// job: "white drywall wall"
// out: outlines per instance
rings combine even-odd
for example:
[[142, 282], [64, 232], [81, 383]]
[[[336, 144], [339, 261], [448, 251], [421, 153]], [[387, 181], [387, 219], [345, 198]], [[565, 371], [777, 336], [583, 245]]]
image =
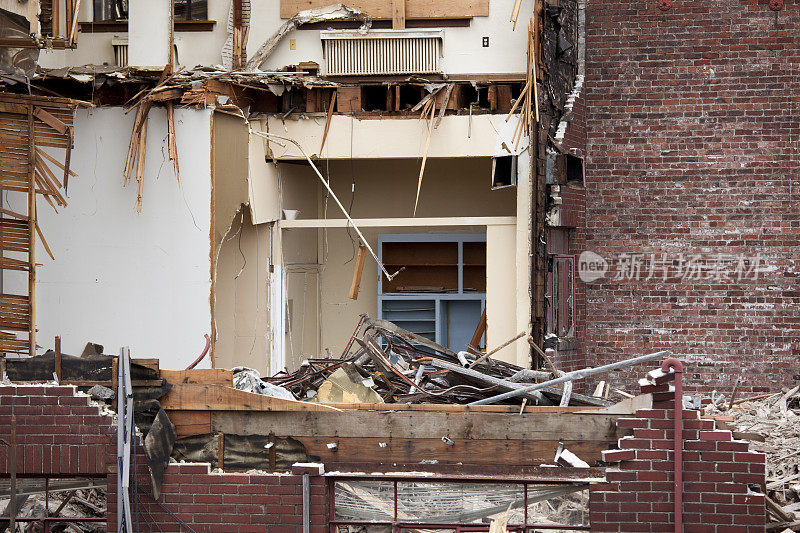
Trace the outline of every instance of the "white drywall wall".
[[145, 67], [162, 67], [169, 62], [170, 20], [170, 0], [136, 0], [129, 3], [129, 13], [128, 36], [129, 43], [128, 56], [128, 66]]
[[[443, 27], [444, 35], [440, 66], [447, 74], [481, 73], [522, 73], [526, 68], [527, 25], [532, 8], [532, 3], [523, 2], [516, 30], [512, 31], [513, 23], [508, 22], [515, 0], [490, 0], [489, 17], [473, 17], [468, 27]], [[300, 29], [290, 33], [278, 46], [263, 69], [270, 70], [286, 65], [297, 64], [302, 61], [315, 61], [321, 65], [325, 65], [319, 29], [309, 30]], [[280, 2], [251, 2], [251, 27], [248, 39], [248, 56], [252, 57], [262, 43], [269, 39], [285, 20], [280, 19]], [[483, 47], [483, 37], [489, 37], [489, 47]], [[295, 39], [295, 50], [291, 49], [290, 39]]]
[[[441, 63], [444, 72], [451, 74], [480, 73], [523, 73], [526, 65], [527, 22], [532, 8], [531, 2], [523, 2], [516, 30], [512, 31], [513, 24], [508, 20], [515, 0], [490, 0], [489, 17], [473, 17], [468, 27], [443, 27], [444, 34]], [[220, 64], [222, 47], [225, 41], [230, 2], [209, 2], [208, 17], [216, 22], [212, 31], [175, 32], [179, 64], [188, 66]], [[78, 50], [59, 51], [42, 51], [40, 65], [50, 68], [90, 64], [113, 63], [112, 33], [78, 33]], [[325, 62], [318, 29], [310, 30], [300, 29], [289, 33], [262, 69], [267, 70], [305, 61], [315, 61], [324, 66]], [[251, 26], [249, 32], [247, 50], [250, 57], [257, 51], [261, 44], [271, 37], [286, 20], [280, 18], [280, 1], [251, 2]], [[137, 0], [131, 4], [131, 21], [139, 12], [145, 14], [145, 28], [152, 43], [146, 43], [148, 52], [157, 39], [161, 39], [168, 20], [168, 12], [164, 17], [162, 6], [166, 0]], [[130, 24], [130, 65], [165, 65], [166, 59], [154, 62], [135, 53], [134, 24]], [[79, 21], [92, 21], [92, 2], [82, 1]], [[489, 37], [489, 47], [482, 47], [482, 37]], [[290, 39], [295, 39], [295, 50], [290, 47]]]
[[[52, 348], [54, 335], [61, 335], [64, 354], [80, 354], [87, 340], [105, 345], [105, 353], [116, 353], [122, 345], [130, 345], [134, 357], [160, 357], [162, 368], [179, 369], [191, 363], [204, 348], [203, 334], [210, 333], [210, 176], [211, 116], [207, 110], [177, 109], [175, 115], [181, 177], [180, 187], [175, 178], [166, 143], [166, 114], [162, 108], [152, 108], [149, 115], [142, 214], [135, 213], [136, 182], [124, 187], [122, 173], [135, 112], [125, 115], [119, 107], [78, 110], [75, 120], [75, 147], [71, 157], [72, 169], [80, 175], [70, 179], [68, 205], [57, 214], [40, 198], [38, 204], [40, 225], [57, 261], [50, 260], [39, 242], [36, 258], [42, 265], [37, 272], [37, 308], [38, 344]], [[63, 159], [63, 151], [47, 150]], [[198, 366], [210, 367], [208, 358]]]

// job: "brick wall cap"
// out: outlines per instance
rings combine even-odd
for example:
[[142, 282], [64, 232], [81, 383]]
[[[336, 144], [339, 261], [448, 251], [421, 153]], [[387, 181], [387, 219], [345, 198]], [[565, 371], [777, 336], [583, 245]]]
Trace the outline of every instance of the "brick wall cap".
[[321, 476], [325, 473], [324, 464], [320, 463], [303, 463], [299, 462], [292, 465], [292, 474], [308, 474], [316, 476]]
[[674, 370], [671, 369], [669, 372], [664, 372], [659, 368], [648, 371], [647, 378], [650, 380], [654, 380], [668, 376], [674, 375]]

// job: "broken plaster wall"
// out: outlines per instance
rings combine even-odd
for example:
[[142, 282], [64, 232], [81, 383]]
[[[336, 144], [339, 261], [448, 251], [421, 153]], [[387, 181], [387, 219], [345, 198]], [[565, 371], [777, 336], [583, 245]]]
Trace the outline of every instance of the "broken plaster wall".
[[[210, 332], [210, 138], [210, 111], [179, 108], [174, 112], [182, 181], [178, 184], [167, 156], [166, 112], [155, 106], [149, 114], [142, 214], [136, 214], [136, 183], [123, 187], [123, 169], [135, 113], [125, 114], [120, 107], [81, 109], [75, 115], [75, 146], [71, 156], [72, 168], [79, 176], [70, 178], [66, 206], [57, 213], [41, 199], [38, 204], [39, 223], [57, 261], [51, 261], [37, 238], [36, 258], [43, 265], [37, 269], [36, 308], [39, 345], [50, 348], [55, 335], [61, 335], [64, 354], [80, 354], [87, 340], [104, 345], [106, 353], [116, 353], [121, 346], [130, 346], [134, 357], [158, 357], [162, 368], [183, 369], [203, 350], [203, 334]], [[25, 282], [6, 280], [5, 291], [16, 292], [13, 283]], [[47, 149], [52, 155], [63, 160], [63, 152]], [[24, 206], [6, 204], [7, 208], [24, 211]], [[208, 367], [208, 358], [199, 365]]]
[[[335, 356], [342, 352], [362, 312], [377, 317], [378, 265], [368, 256], [363, 273], [358, 300], [349, 299], [348, 294], [353, 274], [353, 239], [358, 240], [357, 234], [340, 227], [327, 229], [307, 228], [288, 228], [282, 230], [283, 265], [286, 271], [288, 322], [286, 329], [286, 365], [294, 369], [304, 358], [324, 354], [327, 347]], [[347, 208], [352, 198], [352, 217], [357, 218], [411, 218], [420, 162], [410, 159], [392, 160], [323, 161], [318, 164], [323, 175], [329, 175], [335, 193]], [[515, 188], [490, 190], [490, 158], [473, 159], [432, 159], [428, 161], [422, 187], [417, 217], [502, 216], [514, 217], [516, 204]], [[279, 163], [283, 208], [300, 210], [300, 219], [324, 218], [325, 203], [321, 184], [308, 165]], [[496, 305], [497, 311], [490, 319], [489, 344], [494, 346], [515, 335], [514, 276], [514, 233], [512, 224], [504, 240], [508, 253], [503, 267], [492, 269], [489, 274], [499, 286], [512, 287], [501, 298], [512, 295], [512, 301]], [[486, 227], [470, 226], [385, 227], [360, 228], [377, 254], [379, 235], [383, 233], [486, 233]], [[343, 215], [331, 198], [327, 208], [327, 218], [342, 219]], [[509, 350], [510, 361], [515, 361], [514, 351]], [[354, 196], [351, 191], [354, 178], [356, 183]]]

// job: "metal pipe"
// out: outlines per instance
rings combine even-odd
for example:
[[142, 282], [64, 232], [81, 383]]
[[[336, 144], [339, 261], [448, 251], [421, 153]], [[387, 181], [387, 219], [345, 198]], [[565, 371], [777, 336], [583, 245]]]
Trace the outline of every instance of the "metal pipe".
[[546, 387], [581, 378], [629, 366], [670, 355], [670, 351], [660, 351], [654, 353], [601, 366], [594, 368], [587, 368], [566, 373], [562, 376], [542, 383], [533, 385], [469, 403], [468, 405], [485, 405], [537, 391]]
[[8, 456], [10, 479], [10, 501], [8, 506], [9, 512], [9, 530], [13, 533], [16, 529], [15, 525], [18, 511], [17, 506], [17, 428], [17, 422], [16, 415], [11, 415], [11, 440], [8, 452]]
[[194, 368], [207, 354], [211, 345], [211, 339], [209, 335], [205, 333], [205, 338], [206, 342], [205, 347], [199, 357], [192, 363], [185, 370], [190, 370]]
[[675, 516], [674, 521], [674, 532], [679, 533], [683, 532], [682, 501], [683, 497], [682, 460], [683, 437], [682, 433], [683, 427], [683, 421], [682, 410], [683, 405], [682, 384], [682, 374], [683, 366], [681, 361], [675, 358], [668, 358], [662, 363], [661, 372], [668, 372], [673, 371], [675, 375], [674, 408], [674, 512]]
[[311, 504], [310, 499], [310, 475], [306, 472], [302, 477], [302, 509], [303, 533], [310, 533], [310, 526], [311, 522], [310, 517], [310, 508]]
[[250, 133], [263, 137], [269, 140], [271, 138], [277, 138], [294, 144], [305, 158], [335, 201], [338, 206], [346, 218], [351, 224], [363, 243], [369, 251], [382, 271], [389, 281], [399, 274], [402, 268], [393, 274], [389, 273], [372, 248], [345, 208], [331, 188], [329, 183], [322, 175], [307, 153], [303, 149], [299, 143], [292, 138], [275, 134], [253, 131], [251, 127]]
[[531, 393], [521, 393], [527, 387], [521, 384], [515, 383], [479, 372], [471, 369], [465, 368], [436, 359], [432, 359], [424, 364], [448, 370], [452, 372], [476, 379], [488, 384], [506, 389], [510, 389], [513, 392], [519, 392], [530, 401], [538, 405], [542, 398], [541, 393], [529, 392]]

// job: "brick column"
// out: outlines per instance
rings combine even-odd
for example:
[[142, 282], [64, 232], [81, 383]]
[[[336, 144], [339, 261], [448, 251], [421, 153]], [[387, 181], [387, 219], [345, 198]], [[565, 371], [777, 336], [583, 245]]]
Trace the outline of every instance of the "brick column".
[[[655, 370], [639, 383], [643, 393], [653, 394], [653, 409], [639, 409], [633, 418], [618, 418], [618, 426], [633, 429], [633, 435], [619, 439], [619, 450], [607, 450], [602, 453], [604, 461], [617, 464], [606, 469], [606, 482], [590, 484], [590, 516], [592, 531], [655, 532], [674, 530], [674, 388], [670, 383], [675, 376]], [[759, 487], [765, 483], [765, 454], [749, 451], [748, 442], [734, 440], [730, 431], [717, 430], [714, 420], [700, 418], [698, 411], [683, 410], [683, 515], [685, 533], [712, 533], [763, 532], [765, 528], [765, 501]]]

